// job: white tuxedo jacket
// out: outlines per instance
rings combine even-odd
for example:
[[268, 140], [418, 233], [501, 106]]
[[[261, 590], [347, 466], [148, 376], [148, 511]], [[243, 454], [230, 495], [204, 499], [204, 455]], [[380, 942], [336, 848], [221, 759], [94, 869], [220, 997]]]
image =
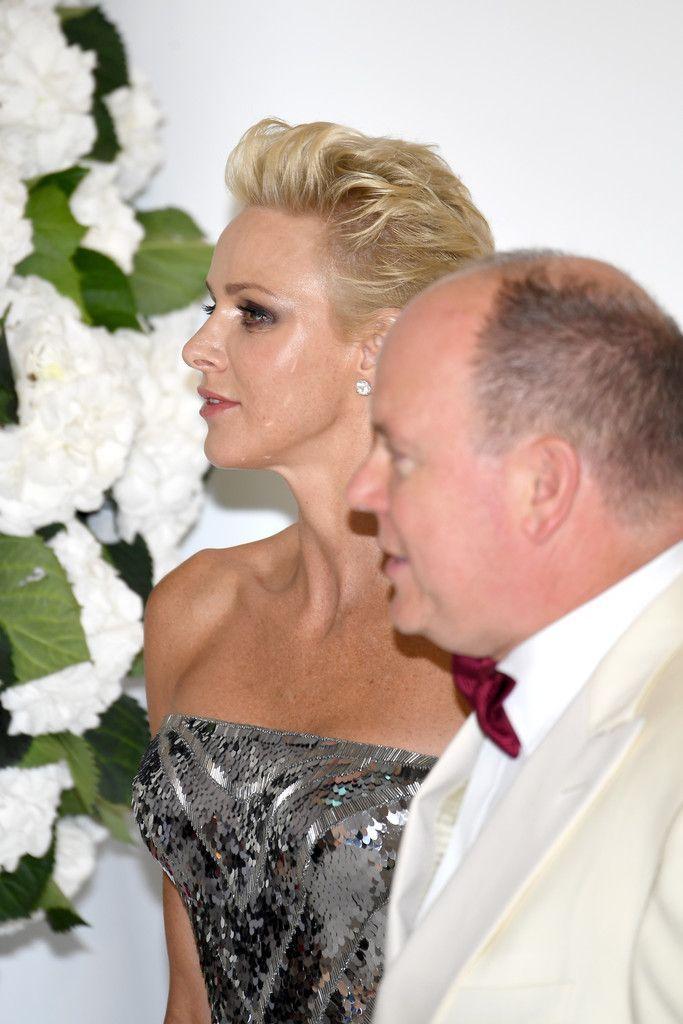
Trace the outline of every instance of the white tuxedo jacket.
[[399, 853], [389, 910], [387, 962], [372, 1024], [677, 1024], [683, 1023], [683, 581], [682, 577], [657, 598], [619, 640], [504, 794], [450, 881], [418, 925], [415, 918], [448, 840], [461, 798], [483, 738], [472, 715], [430, 774], [414, 802]]

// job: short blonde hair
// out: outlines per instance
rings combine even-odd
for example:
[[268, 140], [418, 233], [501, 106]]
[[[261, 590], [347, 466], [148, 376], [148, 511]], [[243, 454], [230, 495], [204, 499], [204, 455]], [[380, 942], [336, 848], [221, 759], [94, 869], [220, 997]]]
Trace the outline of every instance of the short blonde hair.
[[249, 128], [228, 158], [225, 183], [240, 204], [278, 209], [294, 215], [314, 214], [326, 223], [335, 273], [335, 304], [343, 325], [350, 330], [360, 327], [375, 311], [387, 307], [402, 307], [423, 288], [469, 261], [492, 253], [493, 241], [488, 223], [473, 202], [467, 188], [430, 146], [384, 137], [371, 137], [334, 123], [317, 122], [291, 126], [277, 118], [266, 118]]

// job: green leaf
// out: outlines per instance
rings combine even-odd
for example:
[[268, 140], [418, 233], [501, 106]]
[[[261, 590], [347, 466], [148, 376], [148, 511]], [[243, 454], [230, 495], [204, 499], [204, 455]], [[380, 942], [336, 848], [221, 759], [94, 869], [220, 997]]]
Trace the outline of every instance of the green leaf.
[[112, 563], [125, 583], [146, 602], [153, 585], [152, 580], [153, 569], [151, 556], [147, 545], [142, 535], [136, 534], [132, 543], [124, 541], [102, 545], [109, 555]]
[[23, 276], [35, 275], [48, 281], [63, 295], [75, 302], [79, 308], [82, 317], [87, 323], [91, 323], [91, 319], [84, 306], [81, 292], [80, 279], [71, 259], [59, 254], [55, 255], [44, 253], [33, 253], [27, 257], [15, 268], [15, 272]]
[[84, 738], [93, 746], [101, 775], [100, 794], [108, 801], [130, 807], [132, 794], [131, 782], [138, 769], [144, 751], [150, 740], [150, 735], [145, 711], [133, 697], [123, 694], [103, 713], [99, 726], [85, 733]]
[[140, 650], [136, 656], [129, 670], [128, 674], [132, 677], [144, 677], [144, 669], [143, 650]]
[[55, 838], [44, 857], [37, 858], [28, 854], [23, 856], [14, 872], [0, 871], [0, 922], [28, 917], [36, 909], [54, 868]]
[[107, 828], [111, 836], [118, 841], [131, 845], [136, 845], [129, 831], [131, 815], [130, 808], [112, 803], [101, 797], [97, 798], [95, 809], [103, 825]]
[[83, 50], [97, 53], [97, 65], [95, 71], [96, 96], [103, 96], [118, 88], [129, 84], [126, 56], [124, 47], [118, 31], [114, 24], [104, 15], [99, 7], [93, 7], [74, 17], [65, 18], [62, 14], [62, 29], [69, 43], [77, 45]]
[[67, 199], [71, 197], [76, 188], [89, 172], [88, 168], [76, 165], [61, 171], [53, 172], [40, 178], [35, 180], [31, 185], [31, 191], [38, 188], [42, 188], [49, 185], [53, 185], [60, 189]]
[[205, 292], [205, 280], [211, 260], [212, 248], [204, 239], [200, 230], [190, 216], [175, 207], [137, 213], [137, 217], [145, 230], [145, 235], [136, 254], [131, 282], [138, 309], [145, 316], [162, 314], [187, 306]]
[[91, 659], [80, 619], [80, 609], [64, 571], [52, 549], [39, 536], [19, 537], [0, 534], [0, 623], [10, 640], [15, 677], [18, 683], [34, 679]]
[[54, 763], [66, 759], [65, 751], [59, 739], [59, 734], [47, 734], [34, 737], [27, 752], [21, 760], [20, 767], [25, 768], [32, 768]]
[[94, 751], [85, 738], [69, 733], [61, 733], [59, 735], [74, 783], [74, 787], [89, 812], [93, 809], [99, 782], [99, 772]]
[[0, 705], [0, 768], [16, 765], [20, 761], [30, 746], [32, 737], [23, 734], [9, 735], [8, 730], [11, 719], [11, 713]]
[[123, 327], [139, 330], [140, 326], [136, 316], [135, 304], [129, 280], [113, 260], [98, 252], [85, 248], [78, 248], [73, 256], [73, 262], [79, 275], [83, 302], [93, 324], [103, 326], [112, 331]]
[[35, 532], [39, 535], [46, 541], [50, 540], [52, 537], [65, 528], [65, 524], [60, 522], [55, 522], [44, 526], [37, 529]]
[[93, 810], [99, 782], [99, 772], [94, 751], [85, 738], [67, 732], [44, 734], [34, 738], [29, 749], [20, 762], [21, 767], [30, 768], [66, 759], [70, 770], [75, 788], [88, 813]]
[[96, 96], [93, 101], [92, 112], [97, 131], [96, 140], [88, 156], [91, 159], [106, 162], [112, 162], [121, 149], [117, 136], [113, 120], [104, 100]]
[[16, 390], [9, 352], [5, 329], [8, 307], [0, 319], [0, 426], [8, 424], [18, 424], [18, 396]]
[[71, 212], [67, 195], [58, 184], [48, 181], [47, 184], [38, 183], [30, 192], [26, 207], [26, 215], [33, 223], [33, 242], [34, 252], [54, 256], [70, 257], [75, 251], [88, 229], [78, 223]]
[[70, 209], [68, 197], [84, 175], [81, 168], [72, 168], [39, 180], [30, 191], [25, 213], [33, 223], [33, 252], [17, 265], [15, 272], [23, 276], [34, 275], [47, 279], [62, 294], [73, 300], [83, 310], [80, 280], [71, 259], [87, 229], [76, 221]]
[[54, 932], [63, 932], [77, 925], [84, 925], [89, 927], [88, 923], [79, 916], [70, 901], [58, 886], [52, 877], [48, 882], [38, 904], [39, 907], [45, 910], [47, 920]]
[[12, 660], [12, 651], [9, 637], [4, 629], [0, 625], [0, 690], [5, 686], [10, 686], [17, 682]]
[[75, 788], [62, 791], [58, 811], [58, 817], [88, 814], [88, 809]]

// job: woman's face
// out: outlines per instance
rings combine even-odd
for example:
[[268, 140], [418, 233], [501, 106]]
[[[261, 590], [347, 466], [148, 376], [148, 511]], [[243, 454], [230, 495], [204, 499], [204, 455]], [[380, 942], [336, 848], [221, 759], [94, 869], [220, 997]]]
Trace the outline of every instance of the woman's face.
[[201, 406], [209, 428], [204, 446], [207, 457], [213, 465], [260, 467], [314, 460], [315, 449], [328, 442], [339, 419], [362, 400], [355, 392], [359, 354], [358, 347], [344, 339], [329, 297], [330, 268], [326, 254], [324, 226], [317, 217], [293, 216], [273, 209], [248, 207], [225, 228], [216, 245], [207, 280], [212, 302], [206, 322], [182, 349], [185, 362], [202, 372], [201, 386], [236, 404]]

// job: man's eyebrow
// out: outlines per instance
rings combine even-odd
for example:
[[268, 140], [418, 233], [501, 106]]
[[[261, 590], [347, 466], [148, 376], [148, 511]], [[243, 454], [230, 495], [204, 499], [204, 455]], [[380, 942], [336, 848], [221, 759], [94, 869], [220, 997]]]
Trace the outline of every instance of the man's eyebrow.
[[[229, 295], [233, 295], [241, 291], [249, 289], [256, 289], [274, 298], [279, 298], [276, 294], [265, 287], [254, 282], [235, 282], [224, 284], [224, 292]], [[212, 297], [215, 297], [212, 288], [206, 280], [205, 285]]]

